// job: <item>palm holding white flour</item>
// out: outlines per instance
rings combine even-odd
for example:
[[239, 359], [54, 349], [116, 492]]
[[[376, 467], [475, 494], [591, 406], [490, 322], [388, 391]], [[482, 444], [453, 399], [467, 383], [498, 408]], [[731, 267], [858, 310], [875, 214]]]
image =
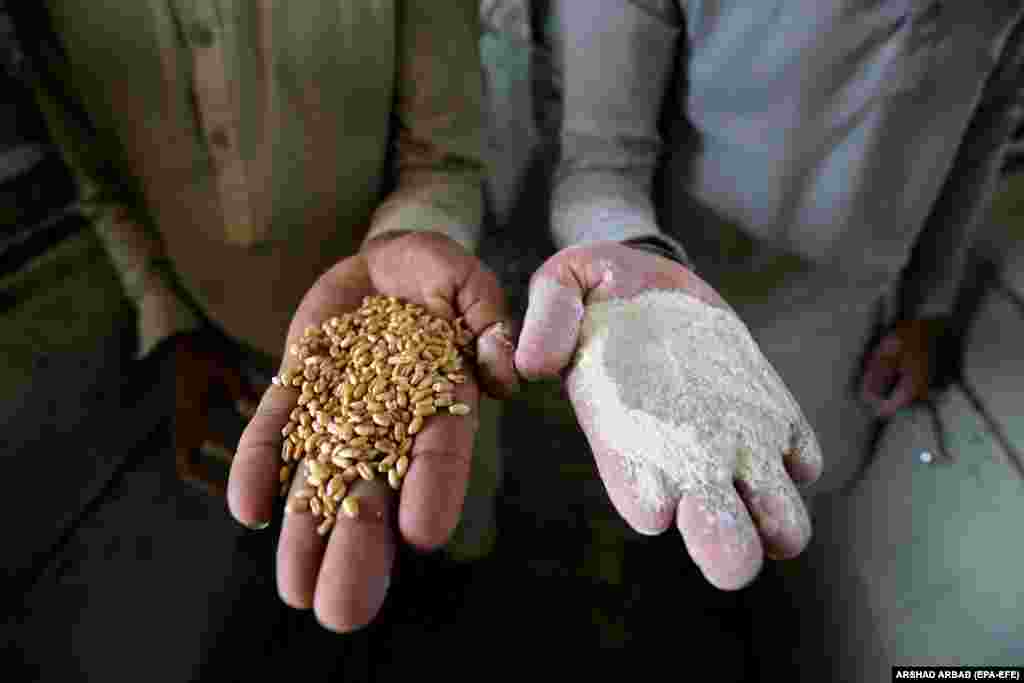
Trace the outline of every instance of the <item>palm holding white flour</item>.
[[675, 521], [690, 554], [712, 584], [727, 589], [742, 587], [757, 575], [764, 557], [788, 558], [802, 551], [810, 537], [810, 519], [794, 483], [809, 483], [819, 476], [823, 465], [816, 437], [798, 405], [734, 313], [710, 286], [687, 269], [665, 258], [613, 242], [564, 249], [546, 262], [531, 281], [529, 307], [514, 361], [524, 378], [562, 377], [578, 419], [594, 453], [598, 469], [617, 511], [640, 533], [661, 534]]

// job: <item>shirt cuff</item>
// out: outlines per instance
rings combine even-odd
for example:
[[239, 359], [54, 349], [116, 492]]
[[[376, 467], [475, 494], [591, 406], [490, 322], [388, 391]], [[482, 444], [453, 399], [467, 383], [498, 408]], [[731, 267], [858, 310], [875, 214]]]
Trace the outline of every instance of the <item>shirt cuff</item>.
[[453, 181], [411, 177], [404, 179], [399, 187], [374, 212], [369, 230], [362, 243], [385, 233], [396, 231], [433, 232], [444, 234], [458, 243], [471, 253], [475, 253], [479, 243], [483, 211], [483, 189], [478, 183], [458, 180]]
[[676, 241], [660, 233], [621, 241], [625, 245], [658, 255], [673, 261], [693, 271], [693, 266], [681, 245]]
[[554, 241], [559, 249], [576, 245], [602, 241], [617, 241], [636, 246], [647, 244], [656, 248], [660, 245], [664, 255], [690, 268], [691, 262], [682, 244], [659, 229], [652, 203], [643, 184], [610, 172], [578, 172], [565, 178], [556, 190], [552, 215], [552, 229]]
[[458, 243], [471, 253], [475, 253], [479, 240], [478, 229], [459, 222], [453, 222], [451, 215], [432, 206], [419, 204], [421, 205], [406, 205], [401, 208], [377, 214], [363, 241], [364, 246], [369, 240], [391, 232], [436, 232], [447, 236]]
[[167, 285], [159, 277], [155, 277], [148, 282], [144, 293], [137, 301], [137, 321], [138, 349], [136, 355], [137, 360], [144, 358], [162, 341], [176, 334], [196, 331], [202, 327], [202, 322], [185, 303], [181, 301]]

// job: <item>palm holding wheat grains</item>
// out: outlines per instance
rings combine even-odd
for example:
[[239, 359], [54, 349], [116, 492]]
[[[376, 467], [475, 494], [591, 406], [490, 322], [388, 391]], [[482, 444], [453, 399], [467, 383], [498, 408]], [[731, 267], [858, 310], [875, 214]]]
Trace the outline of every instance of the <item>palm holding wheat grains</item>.
[[[420, 550], [434, 550], [448, 541], [460, 518], [470, 474], [481, 390], [498, 399], [514, 394], [519, 382], [513, 362], [515, 337], [498, 279], [460, 243], [434, 232], [394, 232], [367, 241], [359, 252], [334, 264], [317, 279], [289, 319], [277, 385], [269, 387], [241, 437], [228, 484], [228, 504], [233, 517], [250, 528], [266, 528], [285, 480], [292, 482], [277, 546], [276, 589], [285, 603], [300, 610], [312, 608], [323, 626], [344, 633], [371, 622], [384, 602], [400, 541]], [[410, 323], [414, 325], [402, 333], [421, 334], [414, 350], [390, 323]], [[414, 351], [420, 356], [408, 371], [399, 358]], [[372, 303], [377, 312], [362, 316], [359, 309]], [[417, 363], [427, 363], [413, 387]], [[394, 352], [385, 332], [395, 337]]]
[[359, 515], [358, 498], [349, 494], [349, 487], [358, 477], [368, 481], [381, 474], [393, 489], [398, 490], [411, 462], [413, 441], [424, 425], [424, 420], [442, 410], [456, 416], [470, 413], [469, 406], [454, 399], [453, 388], [467, 380], [463, 370], [463, 353], [471, 352], [473, 337], [459, 317], [452, 323], [426, 313], [422, 306], [402, 302], [395, 297], [366, 296], [360, 309], [306, 328], [302, 340], [290, 349], [295, 364], [273, 379], [275, 384], [300, 388], [302, 392], [282, 432], [281, 496], [287, 494], [296, 471], [305, 484], [291, 496], [287, 507], [293, 512], [308, 510], [321, 521], [317, 530], [322, 536], [332, 529], [339, 511], [353, 519]]

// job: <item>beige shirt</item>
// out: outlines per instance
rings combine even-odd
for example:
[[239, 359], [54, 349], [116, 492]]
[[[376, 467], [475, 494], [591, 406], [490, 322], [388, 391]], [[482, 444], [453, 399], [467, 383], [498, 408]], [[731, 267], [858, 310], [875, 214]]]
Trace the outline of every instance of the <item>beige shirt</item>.
[[338, 2], [273, 3], [268, 0], [174, 0], [163, 2], [47, 0], [56, 40], [46, 46], [37, 93], [55, 137], [75, 170], [86, 205], [120, 272], [129, 296], [140, 305], [140, 355], [172, 332], [194, 328], [198, 314], [207, 316], [231, 336], [275, 357], [281, 353], [290, 319], [302, 296], [325, 269], [358, 250], [364, 238], [391, 230], [436, 230], [474, 249], [482, 215], [482, 85], [476, 0], [365, 0]]

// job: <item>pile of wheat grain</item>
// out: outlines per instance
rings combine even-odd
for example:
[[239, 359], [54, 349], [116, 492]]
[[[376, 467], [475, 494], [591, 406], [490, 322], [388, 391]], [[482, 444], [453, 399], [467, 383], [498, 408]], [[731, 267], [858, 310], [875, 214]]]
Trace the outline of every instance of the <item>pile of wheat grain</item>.
[[422, 306], [401, 301], [395, 297], [369, 296], [358, 310], [306, 328], [302, 338], [288, 350], [297, 361], [273, 379], [274, 384], [299, 388], [302, 392], [282, 434], [281, 496], [288, 495], [294, 474], [306, 482], [287, 502], [290, 512], [309, 511], [322, 520], [317, 531], [325, 536], [333, 527], [339, 510], [353, 519], [359, 515], [358, 499], [349, 493], [349, 485], [357, 478], [372, 480], [378, 475], [386, 476], [391, 487], [399, 490], [413, 455], [413, 441], [428, 417], [446, 409], [452, 415], [467, 415], [471, 408], [454, 400], [454, 385], [464, 383], [463, 356], [472, 354], [473, 336], [460, 317], [453, 322], [428, 314]]

